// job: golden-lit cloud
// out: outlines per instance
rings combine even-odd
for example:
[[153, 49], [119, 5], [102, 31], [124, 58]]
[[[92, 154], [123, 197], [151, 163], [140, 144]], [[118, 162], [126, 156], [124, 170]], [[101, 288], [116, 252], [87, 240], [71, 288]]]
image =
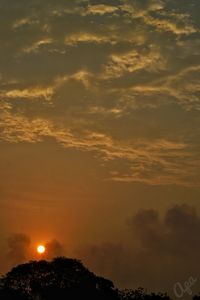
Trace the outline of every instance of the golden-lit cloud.
[[44, 46], [49, 45], [53, 43], [53, 40], [51, 38], [48, 38], [44, 39], [37, 41], [30, 46], [23, 49], [25, 50], [22, 50], [26, 53], [36, 52], [39, 51], [39, 48]]
[[[175, 184], [180, 185], [199, 185], [198, 181], [190, 180], [190, 177], [197, 172], [200, 162], [198, 158], [197, 152], [191, 152], [189, 145], [179, 142], [171, 141], [166, 139], [146, 140], [130, 140], [127, 142], [118, 141], [103, 133], [84, 131], [78, 135], [74, 133], [72, 128], [62, 128], [62, 126], [55, 125], [49, 121], [41, 119], [36, 119], [30, 120], [20, 115], [13, 115], [8, 111], [1, 114], [2, 120], [0, 124], [1, 132], [1, 139], [12, 143], [21, 142], [29, 142], [34, 143], [43, 141], [48, 137], [52, 138], [64, 147], [84, 151], [95, 152], [100, 156], [103, 161], [109, 165], [112, 161], [119, 160], [123, 163], [129, 163], [129, 167], [125, 173], [118, 172], [111, 172], [111, 176], [108, 175], [107, 180], [134, 182], [143, 182], [148, 184], [157, 185]], [[186, 166], [182, 169], [182, 164]]]
[[106, 14], [113, 13], [119, 10], [119, 7], [115, 6], [113, 6], [102, 4], [98, 4], [100, 5], [93, 5], [88, 7], [88, 11], [86, 12], [93, 14], [97, 14], [102, 15]]
[[191, 24], [187, 24], [187, 22], [180, 25], [181, 24], [177, 24], [180, 23], [178, 19], [178, 22], [176, 19], [172, 20], [156, 18], [149, 16], [144, 16], [144, 22], [148, 25], [154, 26], [157, 29], [163, 31], [168, 31], [173, 33], [177, 35], [186, 35], [191, 34], [196, 32], [198, 30]]
[[54, 92], [52, 87], [43, 88], [41, 87], [35, 87], [31, 88], [28, 88], [20, 90], [19, 89], [15, 89], [7, 91], [2, 95], [5, 97], [13, 99], [11, 98], [33, 99], [40, 99], [51, 100], [51, 98]]
[[[190, 18], [188, 14], [172, 12], [170, 11], [165, 12], [165, 6], [164, 1], [150, 1], [146, 2], [144, 6], [138, 1], [136, 1], [131, 4], [126, 3], [121, 6], [121, 10], [125, 12], [130, 18], [135, 19], [140, 19], [147, 25], [153, 26], [156, 30], [170, 32], [176, 35], [186, 35], [198, 32], [198, 29], [192, 23]], [[153, 17], [152, 12], [158, 13]]]
[[27, 17], [26, 18], [18, 19], [18, 20], [14, 22], [13, 27], [14, 30], [16, 30], [24, 26], [28, 25], [32, 25], [34, 22], [31, 18]]
[[[154, 185], [159, 184], [200, 185], [192, 174], [198, 175], [198, 146], [199, 132], [195, 129], [200, 125], [195, 113], [200, 110], [199, 93], [199, 67], [200, 63], [199, 46], [199, 30], [195, 12], [198, 6], [186, 4], [179, 6], [170, 1], [153, 0], [149, 1], [129, 1], [121, 0], [116, 3], [100, 3], [96, 4], [85, 1], [50, 2], [48, 8], [42, 9], [29, 10], [25, 7], [20, 14], [14, 4], [8, 17], [5, 6], [1, 13], [5, 15], [3, 25], [10, 35], [2, 36], [1, 53], [3, 57], [0, 80], [1, 140], [9, 142], [44, 142], [49, 137], [64, 148], [84, 152], [95, 153], [106, 166], [105, 180], [140, 182]], [[166, 120], [171, 119], [173, 109], [177, 114], [169, 124]], [[115, 167], [119, 160], [119, 168]], [[185, 169], [181, 168], [184, 163]]]
[[71, 35], [66, 37], [65, 42], [66, 45], [75, 45], [79, 43], [95, 43], [99, 44], [110, 43], [115, 43], [115, 41], [112, 41], [110, 38], [110, 37], [98, 35], [96, 34], [84, 32], [79, 32], [81, 33], [73, 34]]
[[107, 78], [114, 77], [120, 77], [127, 73], [132, 73], [138, 70], [146, 69], [149, 71], [154, 71], [165, 68], [165, 61], [161, 54], [159, 50], [154, 47], [151, 47], [148, 51], [144, 51], [144, 53], [135, 50], [135, 49], [127, 53], [118, 55], [116, 54], [112, 54], [110, 60], [110, 62], [106, 65], [105, 66], [105, 75], [103, 75]]

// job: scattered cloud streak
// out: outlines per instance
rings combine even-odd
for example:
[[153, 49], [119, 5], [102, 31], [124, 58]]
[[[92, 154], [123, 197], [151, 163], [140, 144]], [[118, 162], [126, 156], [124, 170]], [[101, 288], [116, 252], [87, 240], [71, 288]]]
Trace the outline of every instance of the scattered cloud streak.
[[[28, 142], [44, 142], [49, 137], [64, 147], [94, 153], [104, 161], [107, 167], [107, 180], [130, 182], [142, 182], [146, 184], [157, 185], [175, 184], [188, 186], [199, 186], [199, 161], [198, 157], [199, 119], [196, 115], [200, 111], [199, 94], [200, 89], [199, 80], [200, 59], [199, 50], [199, 27], [196, 16], [199, 4], [193, 0], [180, 6], [171, 1], [151, 0], [136, 1], [121, 0], [109, 3], [88, 1], [50, 1], [47, 8], [41, 1], [36, 5], [31, 1], [25, 6], [11, 1], [9, 11], [5, 0], [0, 0], [3, 29], [0, 55], [1, 70], [0, 83], [0, 139], [11, 143]], [[175, 109], [178, 117], [171, 124], [167, 123]], [[181, 128], [179, 120], [185, 119], [184, 123]], [[116, 169], [116, 160], [120, 166]], [[165, 110], [165, 117], [161, 116]]]

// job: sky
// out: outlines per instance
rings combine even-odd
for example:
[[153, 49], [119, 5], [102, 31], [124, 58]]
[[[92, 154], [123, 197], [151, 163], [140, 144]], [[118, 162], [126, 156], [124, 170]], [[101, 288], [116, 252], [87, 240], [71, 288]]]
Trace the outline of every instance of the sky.
[[48, 244], [48, 256], [66, 255], [80, 258], [92, 271], [111, 279], [121, 288], [142, 286], [151, 290], [162, 290], [171, 293], [176, 282], [184, 283], [191, 276], [200, 280], [200, 270], [197, 265], [200, 248], [200, 114], [200, 0], [56, 0], [0, 0], [0, 208], [0, 272], [5, 272], [14, 265], [28, 259], [36, 258], [35, 247], [38, 243]]

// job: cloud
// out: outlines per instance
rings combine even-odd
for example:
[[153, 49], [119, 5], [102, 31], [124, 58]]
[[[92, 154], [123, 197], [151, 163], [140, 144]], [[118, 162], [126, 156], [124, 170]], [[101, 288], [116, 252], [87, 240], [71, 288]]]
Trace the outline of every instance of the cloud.
[[30, 240], [28, 236], [24, 234], [13, 234], [13, 235], [9, 237], [7, 241], [8, 251], [7, 255], [9, 263], [9, 265], [14, 265], [25, 262], [27, 260], [27, 256], [30, 245]]
[[[33, 245], [31, 239], [28, 235], [21, 233], [17, 233], [10, 235], [5, 241], [5, 246], [3, 250], [3, 252], [5, 248], [5, 253], [3, 253], [3, 254], [5, 258], [1, 263], [0, 270], [0, 272], [6, 272], [15, 266], [19, 264], [21, 264], [27, 262], [28, 260], [39, 259], [36, 252], [35, 245]], [[63, 256], [65, 252], [64, 247], [58, 240], [54, 239], [48, 241], [45, 246], [46, 248], [46, 252], [44, 255], [44, 259], [48, 259], [48, 260], [56, 257]]]
[[191, 21], [189, 14], [181, 12], [177, 10], [172, 12], [166, 8], [167, 5], [162, 1], [151, 1], [136, 1], [132, 3], [128, 1], [121, 5], [121, 10], [125, 12], [127, 17], [128, 16], [133, 20], [137, 19], [141, 20], [145, 25], [153, 27], [157, 30], [163, 32], [170, 32], [178, 36], [185, 35], [189, 35], [193, 33], [198, 32], [198, 28]]
[[[170, 32], [179, 36], [180, 35], [189, 35], [198, 31], [192, 24], [182, 23], [184, 24], [179, 24], [180, 22], [175, 19], [173, 20], [157, 18], [149, 16], [144, 16], [144, 22], [148, 25], [154, 26], [157, 30], [165, 31]], [[177, 15], [178, 20], [179, 19], [179, 15]]]
[[[140, 286], [158, 291], [169, 291], [173, 297], [173, 287], [176, 282], [183, 282], [191, 276], [199, 278], [199, 269], [197, 265], [199, 250], [200, 252], [200, 240], [199, 236], [200, 224], [200, 217], [196, 209], [188, 205], [184, 204], [182, 205], [176, 205], [168, 209], [163, 216], [156, 210], [152, 209], [141, 209], [129, 219], [128, 226], [130, 233], [130, 237], [121, 244], [116, 242], [88, 246], [78, 249], [79, 255], [88, 266], [98, 273], [104, 276], [110, 276], [118, 286], [119, 283], [123, 287], [129, 287], [136, 288]], [[194, 290], [198, 289], [197, 285]]]
[[75, 33], [70, 35], [65, 38], [65, 44], [68, 45], [76, 45], [79, 43], [89, 43], [102, 44], [109, 43], [113, 44], [117, 42], [111, 40], [113, 39], [108, 36], [86, 32], [81, 32], [79, 33]]
[[12, 99], [16, 98], [27, 99], [43, 99], [49, 101], [51, 98], [54, 92], [52, 87], [43, 88], [41, 87], [32, 87], [34, 88], [19, 89], [15, 89], [7, 91], [2, 93], [2, 96]]
[[28, 53], [35, 52], [39, 51], [40, 48], [46, 46], [46, 45], [50, 45], [54, 43], [53, 39], [49, 38], [46, 38], [42, 39], [33, 43], [31, 46], [24, 48], [24, 53]]
[[51, 240], [53, 241], [47, 242], [45, 246], [47, 250], [46, 257], [49, 259], [56, 258], [54, 257], [59, 257], [64, 255], [64, 251], [63, 246], [60, 242], [56, 240]]
[[145, 0], [125, 1], [109, 2], [110, 4], [84, 1], [50, 1], [47, 8], [42, 2], [36, 7], [29, 2], [28, 6], [22, 7], [12, 1], [11, 7], [12, 13], [7, 11], [6, 5], [2, 5], [2, 28], [10, 34], [2, 34], [0, 57], [5, 58], [1, 61], [0, 124], [0, 140], [12, 143], [28, 142], [30, 143], [45, 142], [49, 137], [64, 148], [93, 153], [105, 164], [106, 173], [105, 180], [128, 182], [140, 182], [153, 185], [168, 185], [175, 184], [187, 186], [199, 186], [199, 159], [198, 155], [199, 121], [196, 114], [200, 108], [199, 93], [199, 67], [200, 63], [198, 29], [195, 14], [199, 5], [195, 3], [189, 7], [186, 2], [180, 6], [172, 1]]
[[[111, 278], [117, 286], [122, 288], [127, 287], [136, 288], [140, 286], [158, 291], [169, 291], [173, 294], [173, 287], [176, 282], [183, 282], [191, 276], [195, 277], [199, 277], [198, 259], [200, 248], [200, 239], [199, 235], [200, 225], [200, 216], [196, 208], [187, 204], [172, 206], [162, 213], [155, 209], [141, 209], [133, 214], [128, 220], [124, 229], [128, 231], [123, 239], [123, 242], [112, 240], [103, 244], [83, 245], [73, 251], [73, 255], [80, 258], [89, 268], [99, 275]], [[27, 235], [21, 234], [13, 234], [7, 240], [7, 267], [11, 268], [15, 265], [26, 261], [31, 258], [30, 249], [31, 244], [30, 239]], [[45, 258], [50, 259], [56, 256], [65, 255], [65, 250], [62, 244], [56, 240], [52, 240], [46, 243], [47, 253]], [[194, 292], [197, 287], [194, 287]]]
[[131, 1], [124, 1], [120, 7], [121, 11], [124, 12], [125, 16], [133, 20], [137, 19], [137, 21], [141, 21], [140, 20], [144, 21], [143, 17], [149, 15], [149, 13], [159, 11], [163, 9], [164, 8], [164, 4], [163, 1]]
[[[0, 92], [0, 97], [3, 99], [11, 100], [15, 99], [26, 100], [36, 100], [40, 101], [42, 100], [46, 101], [50, 103], [53, 99], [53, 97], [62, 87], [66, 83], [71, 80], [76, 81], [82, 83], [85, 88], [92, 88], [91, 83], [91, 82], [93, 75], [89, 72], [85, 70], [80, 70], [70, 75], [68, 75], [58, 76], [54, 78], [53, 82], [47, 86], [31, 86], [26, 88], [12, 89], [12, 85], [16, 85], [16, 81], [6, 82], [4, 84], [6, 88]], [[23, 85], [23, 83], [20, 84]]]
[[115, 6], [113, 6], [102, 4], [98, 4], [100, 5], [93, 5], [88, 7], [88, 11], [86, 11], [90, 14], [97, 14], [101, 15], [113, 13], [119, 10], [119, 7]]
[[26, 18], [22, 18], [14, 21], [13, 28], [13, 30], [18, 30], [23, 27], [26, 26], [32, 26], [30, 25], [38, 24], [39, 23], [37, 19], [35, 19], [28, 17], [24, 17]]
[[[71, 127], [66, 128], [61, 124], [55, 124], [49, 120], [41, 118], [33, 119], [27, 118], [20, 114], [15, 114], [11, 113], [9, 108], [1, 114], [2, 120], [0, 123], [1, 135], [1, 139], [5, 141], [14, 143], [23, 142], [29, 142], [33, 143], [45, 141], [46, 138], [52, 138], [66, 149], [75, 149], [80, 151], [95, 152], [107, 166], [112, 166], [113, 162], [118, 161], [128, 165], [123, 172], [119, 169], [113, 169], [107, 176], [106, 180], [126, 182], [141, 182], [152, 185], [173, 185], [196, 186], [200, 185], [197, 177], [199, 164], [198, 151], [192, 148], [187, 144], [167, 139], [153, 139], [149, 140], [142, 139], [123, 141], [119, 141], [102, 132], [96, 132], [88, 130], [82, 131], [75, 130]], [[182, 167], [184, 164], [184, 170]]]
[[9, 112], [4, 112], [1, 114], [1, 118], [4, 118], [4, 121], [0, 121], [1, 135], [1, 139], [5, 141], [13, 143], [24, 142], [31, 142], [33, 143], [41, 141], [45, 136], [47, 136], [51, 135], [51, 127], [48, 121], [43, 120], [38, 118], [39, 119], [30, 120], [23, 116], [19, 114], [14, 115]]
[[160, 217], [158, 211], [154, 210], [141, 210], [130, 220], [129, 225], [132, 228], [134, 236], [139, 243], [141, 248], [163, 254], [164, 255], [173, 255], [183, 257], [189, 256], [198, 252], [200, 247], [200, 239], [198, 233], [200, 226], [200, 218], [195, 208], [184, 204], [182, 205], [177, 205], [167, 210], [163, 220]]
[[153, 71], [154, 72], [165, 68], [165, 61], [161, 54], [159, 50], [152, 46], [147, 53], [145, 50], [145, 52], [133, 50], [127, 53], [123, 54], [112, 54], [110, 58], [110, 62], [103, 68], [105, 68], [103, 77], [108, 78], [115, 78], [120, 77], [127, 73], [131, 73], [144, 69], [148, 70], [149, 72]]
[[[133, 100], [129, 104], [136, 109], [143, 106], [150, 107], [158, 107], [169, 102], [173, 102], [179, 105], [186, 110], [194, 109], [199, 110], [200, 106], [198, 92], [200, 88], [199, 81], [199, 75], [200, 65], [183, 68], [178, 70], [176, 74], [164, 76], [160, 78], [154, 80], [149, 84], [145, 84], [137, 85], [124, 89], [117, 91], [123, 95], [126, 93], [126, 97]], [[140, 96], [144, 99], [148, 96], [148, 100], [152, 96], [154, 97], [152, 102], [148, 101], [141, 103], [139, 102]], [[138, 98], [138, 102], [133, 101]], [[125, 104], [128, 105], [128, 102]], [[156, 97], [158, 100], [156, 101]]]

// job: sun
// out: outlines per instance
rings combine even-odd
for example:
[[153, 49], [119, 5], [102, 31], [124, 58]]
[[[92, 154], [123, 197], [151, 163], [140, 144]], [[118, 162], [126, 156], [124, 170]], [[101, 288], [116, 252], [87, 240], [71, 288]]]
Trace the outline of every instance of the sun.
[[46, 250], [45, 246], [43, 245], [39, 245], [37, 248], [37, 252], [40, 254], [44, 254]]

